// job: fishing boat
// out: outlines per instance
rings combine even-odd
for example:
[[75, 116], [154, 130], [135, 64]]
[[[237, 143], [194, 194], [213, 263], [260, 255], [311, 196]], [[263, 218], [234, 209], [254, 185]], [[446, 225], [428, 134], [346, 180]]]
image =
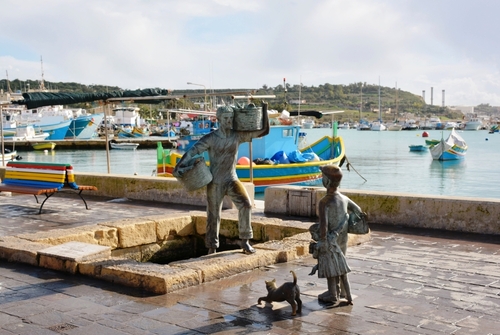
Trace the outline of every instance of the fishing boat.
[[138, 143], [120, 142], [115, 141], [117, 140], [111, 140], [109, 143], [111, 149], [128, 150], [135, 150], [139, 145]]
[[36, 132], [33, 126], [27, 125], [29, 126], [24, 126], [16, 127], [15, 130], [15, 136], [9, 137], [9, 140], [16, 141], [42, 141], [49, 137], [50, 133], [36, 133]]
[[21, 160], [22, 157], [18, 155], [16, 150], [12, 150], [5, 148], [4, 151], [4, 153], [0, 155], [0, 163], [1, 165], [5, 165], [6, 162], [11, 161]]
[[446, 161], [447, 160], [457, 160], [464, 159], [468, 148], [466, 143], [463, 138], [459, 136], [455, 129], [452, 129], [447, 139], [442, 138], [438, 143], [430, 146], [429, 149], [434, 160]]
[[84, 110], [78, 110], [74, 111], [74, 117], [71, 121], [70, 125], [65, 135], [65, 139], [90, 139], [96, 137], [97, 133], [97, 128], [101, 123], [104, 117], [104, 113], [94, 114], [89, 114]]
[[[238, 164], [235, 169], [239, 179], [244, 182], [253, 182], [256, 193], [261, 193], [269, 186], [287, 185], [306, 186], [321, 186], [322, 174], [319, 167], [328, 164], [334, 164], [340, 166], [345, 158], [345, 151], [343, 139], [336, 134], [336, 126], [333, 130], [333, 136], [325, 136], [312, 144], [299, 149], [299, 141], [304, 142], [305, 131], [298, 125], [282, 125], [280, 126], [271, 126], [269, 134], [261, 138], [254, 139], [251, 143], [241, 143], [238, 152]], [[182, 156], [184, 151], [163, 149], [161, 142], [158, 142], [157, 157], [157, 176], [165, 176], [172, 177], [173, 169]], [[301, 158], [300, 163], [296, 158]], [[208, 157], [204, 157], [207, 162]]]
[[426, 151], [429, 149], [426, 146], [422, 145], [409, 145], [409, 150], [413, 152], [421, 152]]
[[33, 143], [32, 146], [34, 150], [54, 150], [56, 143], [54, 142], [39, 142], [37, 143]]
[[466, 130], [472, 130], [476, 131], [482, 129], [483, 125], [482, 121], [480, 119], [477, 115], [478, 114], [470, 114], [466, 116], [466, 120], [465, 125], [463, 129]]
[[431, 140], [427, 139], [426, 138], [425, 142], [427, 146], [432, 146], [437, 144], [441, 141], [440, 140], [430, 139]]

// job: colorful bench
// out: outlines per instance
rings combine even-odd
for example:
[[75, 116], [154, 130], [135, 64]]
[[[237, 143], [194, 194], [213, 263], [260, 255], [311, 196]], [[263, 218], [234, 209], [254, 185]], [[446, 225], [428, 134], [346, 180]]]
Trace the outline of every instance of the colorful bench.
[[3, 181], [0, 185], [0, 192], [2, 191], [25, 194], [33, 194], [38, 204], [39, 202], [37, 196], [44, 194], [46, 197], [41, 204], [39, 211], [39, 215], [41, 213], [44, 203], [53, 195], [63, 189], [70, 189], [78, 192], [79, 197], [82, 199], [87, 209], [89, 209], [87, 204], [81, 193], [86, 190], [95, 191], [98, 189], [94, 186], [84, 186], [76, 184], [74, 175], [73, 167], [69, 164], [30, 162], [23, 162], [15, 161], [13, 162], [8, 162], [5, 171], [5, 176]]

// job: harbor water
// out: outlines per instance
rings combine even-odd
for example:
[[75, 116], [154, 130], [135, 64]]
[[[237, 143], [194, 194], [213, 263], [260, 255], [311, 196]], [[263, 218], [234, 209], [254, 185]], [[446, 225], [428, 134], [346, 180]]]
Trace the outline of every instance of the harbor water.
[[[344, 138], [347, 159], [342, 168], [345, 174], [340, 189], [383, 191], [403, 193], [448, 196], [462, 196], [500, 199], [500, 133], [490, 134], [486, 131], [459, 131], [469, 147], [464, 161], [433, 161], [429, 152], [409, 152], [409, 145], [425, 143], [422, 130], [412, 131], [363, 131], [339, 129], [338, 134]], [[76, 172], [85, 172], [108, 173], [108, 164], [106, 150], [60, 150], [56, 147], [54, 151], [17, 151], [24, 161], [32, 161], [66, 163], [72, 164]], [[142, 149], [140, 147], [136, 150], [109, 150], [109, 172], [116, 174], [150, 176], [155, 174], [156, 166], [156, 149]], [[306, 140], [310, 144], [325, 135], [331, 135], [332, 129], [324, 128], [304, 129], [307, 134]], [[430, 139], [440, 139], [448, 136], [449, 131], [427, 130]]]

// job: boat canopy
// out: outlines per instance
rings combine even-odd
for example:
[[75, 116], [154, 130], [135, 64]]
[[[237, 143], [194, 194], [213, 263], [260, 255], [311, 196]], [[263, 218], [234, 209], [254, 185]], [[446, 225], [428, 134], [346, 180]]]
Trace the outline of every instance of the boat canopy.
[[[32, 109], [45, 106], [56, 105], [63, 105], [87, 102], [113, 100], [133, 100], [133, 98], [141, 98], [141, 103], [153, 104], [154, 103], [160, 103], [163, 99], [154, 99], [148, 100], [147, 97], [152, 97], [167, 96], [171, 91], [160, 89], [141, 89], [143, 90], [121, 91], [116, 91], [104, 93], [64, 93], [42, 92], [23, 93], [23, 100], [12, 102], [19, 105], [26, 105], [28, 109]], [[164, 98], [173, 98], [172, 96]]]
[[301, 116], [307, 116], [314, 117], [318, 119], [322, 118], [323, 114], [321, 111], [310, 110], [306, 110], [304, 111], [290, 111], [290, 116], [296, 116], [300, 115]]

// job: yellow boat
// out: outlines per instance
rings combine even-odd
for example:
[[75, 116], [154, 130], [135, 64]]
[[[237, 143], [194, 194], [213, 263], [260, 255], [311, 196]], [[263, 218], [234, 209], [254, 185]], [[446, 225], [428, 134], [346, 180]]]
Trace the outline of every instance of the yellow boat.
[[38, 142], [40, 143], [36, 143], [32, 144], [33, 149], [38, 150], [54, 150], [56, 143], [52, 142]]

